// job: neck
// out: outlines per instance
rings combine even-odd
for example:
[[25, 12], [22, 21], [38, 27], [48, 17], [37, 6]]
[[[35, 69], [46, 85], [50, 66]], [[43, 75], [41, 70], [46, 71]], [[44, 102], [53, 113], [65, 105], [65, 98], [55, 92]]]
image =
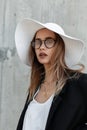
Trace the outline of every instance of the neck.
[[53, 70], [54, 69], [50, 69], [50, 66], [45, 66], [45, 77], [44, 81], [50, 83], [54, 82], [54, 79], [57, 79], [54, 77]]
[[42, 84], [41, 85], [41, 91], [45, 93], [45, 97], [47, 97], [53, 93], [54, 93], [56, 89], [55, 85], [56, 87], [56, 82], [55, 81], [57, 80], [53, 80], [57, 78], [55, 76], [54, 78], [53, 72], [52, 68], [51, 70], [50, 67], [45, 67], [45, 78]]

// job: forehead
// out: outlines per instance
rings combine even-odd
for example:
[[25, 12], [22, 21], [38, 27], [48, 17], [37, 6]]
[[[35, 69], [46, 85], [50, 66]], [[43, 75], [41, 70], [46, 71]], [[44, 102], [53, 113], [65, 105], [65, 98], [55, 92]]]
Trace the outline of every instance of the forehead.
[[38, 30], [36, 34], [36, 38], [40, 38], [45, 39], [43, 38], [50, 37], [55, 38], [55, 33], [52, 31], [45, 28], [41, 28], [43, 29]]

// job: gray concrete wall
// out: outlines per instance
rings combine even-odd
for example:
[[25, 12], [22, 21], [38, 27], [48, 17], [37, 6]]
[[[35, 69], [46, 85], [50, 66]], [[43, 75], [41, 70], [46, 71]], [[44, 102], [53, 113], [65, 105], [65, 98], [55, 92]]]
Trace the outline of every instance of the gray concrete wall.
[[[24, 104], [29, 83], [29, 80], [30, 68], [26, 67], [26, 65], [22, 64], [17, 54], [15, 47], [14, 35], [16, 24], [24, 18], [27, 17], [33, 18], [42, 22], [54, 22], [58, 23], [64, 28], [66, 33], [81, 39], [84, 40], [86, 46], [87, 48], [87, 0], [36, 0], [0, 0], [0, 130], [15, 130], [16, 128], [17, 123]], [[82, 58], [82, 61], [86, 66], [85, 72], [87, 72], [87, 59], [86, 57], [87, 53], [87, 49], [85, 49], [85, 52]]]

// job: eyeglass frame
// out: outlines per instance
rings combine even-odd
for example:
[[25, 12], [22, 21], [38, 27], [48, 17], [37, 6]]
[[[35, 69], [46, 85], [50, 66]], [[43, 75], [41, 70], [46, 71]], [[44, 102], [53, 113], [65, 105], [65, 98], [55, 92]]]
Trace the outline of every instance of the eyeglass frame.
[[[33, 48], [38, 49], [42, 46], [43, 42], [45, 46], [45, 47], [49, 49], [54, 47], [57, 41], [58, 40], [51, 37], [46, 37], [45, 40], [40, 40], [42, 39], [38, 38], [33, 41], [31, 41], [31, 44]], [[48, 47], [46, 44], [46, 40], [49, 40], [47, 39], [52, 39], [54, 41], [54, 45], [52, 47]], [[35, 48], [35, 40], [39, 40], [40, 42], [40, 46], [37, 48]]]

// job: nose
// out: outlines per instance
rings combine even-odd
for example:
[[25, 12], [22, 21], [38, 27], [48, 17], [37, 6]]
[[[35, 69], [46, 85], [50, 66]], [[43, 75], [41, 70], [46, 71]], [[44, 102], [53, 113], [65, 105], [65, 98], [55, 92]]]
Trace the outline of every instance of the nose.
[[41, 43], [40, 49], [44, 49], [45, 47], [44, 40], [42, 40], [42, 45]]

